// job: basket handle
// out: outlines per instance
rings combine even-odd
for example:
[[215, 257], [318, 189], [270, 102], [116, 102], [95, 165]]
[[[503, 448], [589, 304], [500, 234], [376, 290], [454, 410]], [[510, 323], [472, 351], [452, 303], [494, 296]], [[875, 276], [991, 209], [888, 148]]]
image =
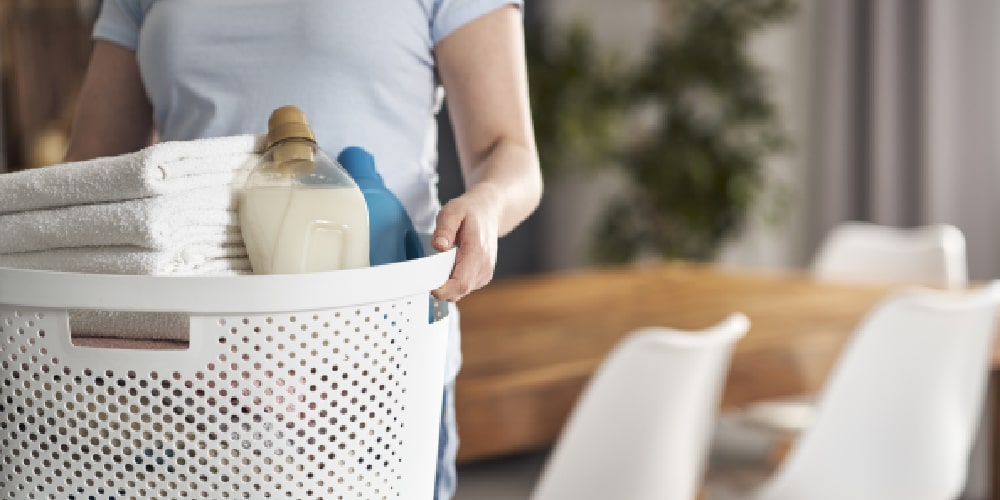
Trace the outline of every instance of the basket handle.
[[[37, 322], [39, 347], [45, 347], [53, 358], [79, 363], [84, 366], [101, 366], [116, 370], [155, 371], [174, 371], [183, 366], [202, 366], [211, 361], [218, 353], [217, 339], [211, 335], [201, 334], [189, 335], [187, 346], [181, 349], [161, 349], [102, 346], [98, 347], [78, 345], [74, 343], [72, 329], [70, 323], [71, 315], [68, 309], [46, 309]], [[187, 315], [189, 332], [207, 332], [218, 319], [216, 316]]]
[[[121, 311], [107, 310], [88, 310], [48, 309], [45, 313], [49, 334], [39, 340], [46, 344], [54, 356], [83, 361], [94, 366], [113, 366], [117, 369], [138, 370], [175, 370], [180, 366], [191, 364], [202, 366], [211, 361], [220, 353], [217, 335], [208, 333], [219, 329], [219, 314], [206, 314]], [[135, 329], [127, 329], [134, 335], [129, 337], [126, 331], [114, 330], [114, 323], [102, 329], [101, 341], [119, 342], [123, 345], [85, 345], [79, 342], [79, 335], [74, 336], [73, 319], [74, 315], [94, 314], [99, 315], [116, 313], [123, 315], [113, 319], [123, 325], [133, 325], [138, 321], [160, 319], [166, 314], [175, 314], [181, 317], [175, 320], [178, 327], [187, 329], [186, 345], [179, 348], [166, 348], [135, 344], [137, 340], [145, 340], [133, 334]], [[450, 303], [436, 298], [428, 292], [429, 315], [428, 324], [436, 324], [450, 315]], [[170, 328], [160, 328], [159, 333]], [[39, 325], [39, 329], [47, 328]]]

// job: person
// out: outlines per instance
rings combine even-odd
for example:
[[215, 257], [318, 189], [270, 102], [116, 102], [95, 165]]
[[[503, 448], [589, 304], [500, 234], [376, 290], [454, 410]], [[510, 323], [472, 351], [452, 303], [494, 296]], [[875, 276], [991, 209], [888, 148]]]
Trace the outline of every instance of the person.
[[[262, 132], [272, 109], [292, 103], [305, 111], [322, 148], [332, 154], [354, 144], [372, 151], [388, 188], [402, 201], [418, 231], [432, 234], [433, 245], [441, 251], [457, 245], [456, 261], [449, 279], [433, 294], [452, 303], [491, 281], [497, 257], [497, 241], [530, 215], [541, 201], [542, 185], [529, 108], [523, 41], [522, 0], [296, 0], [104, 0], [93, 34], [93, 51], [82, 89], [65, 160], [73, 161], [132, 152], [159, 140], [183, 140]], [[437, 198], [435, 115], [445, 94], [466, 189], [442, 207]], [[454, 490], [455, 435], [452, 385], [460, 364], [456, 319], [454, 323], [443, 407], [436, 498], [449, 498]]]

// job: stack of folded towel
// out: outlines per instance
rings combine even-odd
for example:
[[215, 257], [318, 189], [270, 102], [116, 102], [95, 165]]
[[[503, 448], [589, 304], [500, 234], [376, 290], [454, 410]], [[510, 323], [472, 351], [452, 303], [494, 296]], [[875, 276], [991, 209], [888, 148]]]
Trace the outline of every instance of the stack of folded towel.
[[[160, 143], [135, 153], [0, 175], [0, 267], [105, 274], [126, 274], [162, 276], [248, 274], [250, 266], [239, 228], [236, 201], [245, 175], [263, 147], [263, 136], [248, 135], [192, 141]], [[74, 335], [124, 339], [178, 340], [188, 337], [187, 314], [98, 311], [70, 311]]]
[[237, 187], [262, 146], [262, 137], [249, 135], [191, 141], [161, 143], [131, 154], [0, 175], [0, 267], [111, 274], [174, 275], [232, 274], [251, 270], [240, 233], [236, 207]]

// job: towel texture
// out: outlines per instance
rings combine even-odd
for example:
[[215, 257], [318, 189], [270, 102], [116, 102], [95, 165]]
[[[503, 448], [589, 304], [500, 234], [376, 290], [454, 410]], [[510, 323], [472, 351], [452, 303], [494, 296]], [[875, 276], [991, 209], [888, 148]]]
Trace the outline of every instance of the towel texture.
[[203, 187], [239, 184], [264, 144], [264, 135], [245, 135], [189, 141], [166, 142], [153, 145], [135, 153], [16, 172], [0, 176], [0, 214], [57, 207], [128, 200], [180, 192]]
[[229, 186], [219, 186], [192, 190], [161, 196], [116, 202], [81, 205], [0, 215], [0, 254], [49, 250], [59, 248], [105, 246], [135, 246], [149, 249], [171, 251], [192, 245], [208, 246], [236, 245], [242, 243], [236, 207], [236, 196]]
[[157, 341], [189, 341], [189, 316], [183, 313], [162, 313], [110, 311], [68, 310], [73, 341], [81, 336], [91, 338]]
[[163, 276], [171, 275], [182, 276], [213, 274], [248, 274], [251, 268], [244, 245], [187, 245], [170, 251], [152, 250], [127, 246], [63, 248], [44, 251], [0, 254], [0, 267], [98, 274], [121, 274]]

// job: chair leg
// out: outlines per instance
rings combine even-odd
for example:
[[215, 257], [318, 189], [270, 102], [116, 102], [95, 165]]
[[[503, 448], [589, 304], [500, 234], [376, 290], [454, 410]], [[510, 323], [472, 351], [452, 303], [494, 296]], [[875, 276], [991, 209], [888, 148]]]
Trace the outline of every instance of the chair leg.
[[787, 457], [795, 443], [797, 436], [785, 434], [780, 434], [775, 439], [767, 458], [767, 466], [772, 473]]

